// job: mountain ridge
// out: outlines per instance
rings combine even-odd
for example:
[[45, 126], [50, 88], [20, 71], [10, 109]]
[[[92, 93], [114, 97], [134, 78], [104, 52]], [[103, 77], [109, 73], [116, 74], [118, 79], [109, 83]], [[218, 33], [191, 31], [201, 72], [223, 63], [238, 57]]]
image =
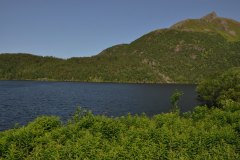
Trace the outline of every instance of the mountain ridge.
[[181, 21], [171, 26], [170, 29], [174, 29], [188, 31], [210, 32], [214, 32], [218, 33], [230, 41], [240, 41], [240, 22], [237, 21], [232, 19], [220, 17], [214, 12], [212, 12], [204, 16], [199, 19], [189, 19]]
[[[219, 18], [214, 11], [201, 19], [193, 20], [196, 23], [189, 25], [188, 20], [183, 21], [181, 27], [171, 27], [167, 29], [157, 29], [142, 36], [128, 44], [119, 44], [108, 48], [104, 50], [97, 55], [90, 57], [81, 57], [83, 58], [74, 57], [67, 59], [62, 59], [51, 57], [34, 56], [26, 54], [0, 54], [0, 79], [16, 79], [49, 80], [72, 81], [97, 82], [119, 82], [142, 83], [197, 83], [202, 79], [216, 74], [232, 67], [240, 67], [240, 41], [231, 38], [224, 29], [219, 32], [219, 28], [211, 29], [218, 26], [223, 18]], [[215, 25], [210, 25], [210, 31], [203, 31], [209, 23]], [[235, 25], [229, 25], [230, 30], [235, 29]], [[201, 24], [196, 30], [196, 24]], [[240, 32], [238, 33], [236, 29], [237, 36], [240, 36]], [[227, 24], [232, 24], [232, 20]], [[185, 29], [189, 26], [189, 30]]]

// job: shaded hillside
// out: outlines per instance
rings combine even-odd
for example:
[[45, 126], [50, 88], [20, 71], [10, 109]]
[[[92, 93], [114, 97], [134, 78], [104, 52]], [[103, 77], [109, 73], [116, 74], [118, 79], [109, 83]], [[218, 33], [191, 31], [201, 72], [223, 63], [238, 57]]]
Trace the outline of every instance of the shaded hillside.
[[[136, 82], [141, 83], [145, 82], [172, 83], [176, 82], [181, 83], [193, 83], [197, 82], [205, 77], [208, 77], [232, 67], [240, 67], [240, 42], [235, 39], [232, 41], [227, 37], [215, 30], [205, 32], [201, 31], [201, 25], [199, 25], [199, 30], [193, 30], [189, 27], [190, 30], [180, 29], [176, 26], [169, 29], [156, 30], [143, 36], [129, 44], [123, 44], [114, 46], [106, 49], [96, 56], [83, 58], [71, 58], [66, 60], [50, 57], [43, 57], [26, 54], [0, 54], [0, 79], [23, 79], [46, 80], [86, 81], [95, 82]], [[207, 21], [208, 16], [198, 21]], [[235, 33], [239, 33], [236, 29]]]

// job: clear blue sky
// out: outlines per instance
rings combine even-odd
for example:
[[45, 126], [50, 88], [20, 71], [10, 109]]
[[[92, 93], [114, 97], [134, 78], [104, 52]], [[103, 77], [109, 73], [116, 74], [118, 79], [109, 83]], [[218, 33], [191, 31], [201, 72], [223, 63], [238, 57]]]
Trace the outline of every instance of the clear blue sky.
[[168, 27], [181, 20], [188, 18], [199, 18], [212, 11], [216, 11], [219, 16], [230, 18], [240, 21], [240, 0], [0, 0], [0, 53], [9, 52], [13, 53], [20, 52], [29, 53], [46, 56], [52, 56], [64, 58], [88, 56], [96, 55], [104, 49], [117, 44], [128, 43], [153, 30]]

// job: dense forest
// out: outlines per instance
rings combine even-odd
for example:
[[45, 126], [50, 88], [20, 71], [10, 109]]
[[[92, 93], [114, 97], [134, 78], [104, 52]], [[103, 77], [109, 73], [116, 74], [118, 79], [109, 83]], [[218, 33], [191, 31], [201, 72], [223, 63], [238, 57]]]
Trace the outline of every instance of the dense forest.
[[213, 13], [200, 19], [191, 19], [178, 23], [167, 29], [162, 29], [153, 31], [128, 44], [117, 45], [106, 49], [96, 56], [80, 58], [75, 57], [67, 59], [61, 59], [53, 57], [45, 57], [28, 54], [0, 54], [0, 79], [5, 80], [49, 80], [72, 81], [99, 82], [123, 82], [146, 83], [196, 83], [203, 79], [224, 71], [230, 68], [240, 66], [240, 23], [233, 20], [218, 17]]
[[16, 79], [25, 80], [50, 80], [73, 81], [100, 82], [155, 82], [175, 83], [173, 82], [184, 83], [190, 83], [197, 82], [202, 79], [223, 71], [232, 67], [236, 67], [240, 66], [240, 42], [230, 42], [225, 39], [219, 34], [213, 34], [197, 32], [190, 32], [166, 29], [154, 31], [138, 39], [130, 44], [119, 45], [106, 49], [98, 55], [92, 57], [82, 58], [71, 58], [66, 60], [52, 57], [44, 57], [27, 54], [0, 54], [0, 79], [12, 80]]
[[[78, 109], [72, 118], [65, 124], [60, 121], [59, 117], [51, 116], [45, 116], [39, 117], [25, 126], [19, 126], [10, 130], [0, 132], [0, 159], [187, 159], [203, 159], [207, 160], [218, 159], [225, 159], [234, 160], [240, 159], [240, 95], [240, 68], [234, 68], [217, 76], [213, 79], [208, 79], [201, 82], [198, 87], [198, 91], [199, 95], [203, 101], [209, 101], [208, 106], [197, 106], [194, 111], [181, 114], [178, 106], [176, 106], [181, 94], [174, 94], [172, 97], [172, 104], [175, 109], [168, 113], [163, 114], [158, 114], [152, 117], [148, 117], [144, 114], [140, 115], [133, 115], [129, 114], [121, 117], [108, 117], [101, 115], [94, 115], [89, 111]], [[216, 84], [213, 87], [212, 83]]]

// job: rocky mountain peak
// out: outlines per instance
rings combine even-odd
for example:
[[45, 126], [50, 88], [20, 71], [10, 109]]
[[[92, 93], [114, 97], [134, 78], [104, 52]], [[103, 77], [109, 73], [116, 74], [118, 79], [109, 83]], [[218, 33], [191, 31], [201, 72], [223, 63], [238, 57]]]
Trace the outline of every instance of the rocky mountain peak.
[[204, 19], [210, 21], [219, 17], [217, 16], [216, 12], [212, 11], [214, 12], [212, 12], [201, 18], [202, 19]]

